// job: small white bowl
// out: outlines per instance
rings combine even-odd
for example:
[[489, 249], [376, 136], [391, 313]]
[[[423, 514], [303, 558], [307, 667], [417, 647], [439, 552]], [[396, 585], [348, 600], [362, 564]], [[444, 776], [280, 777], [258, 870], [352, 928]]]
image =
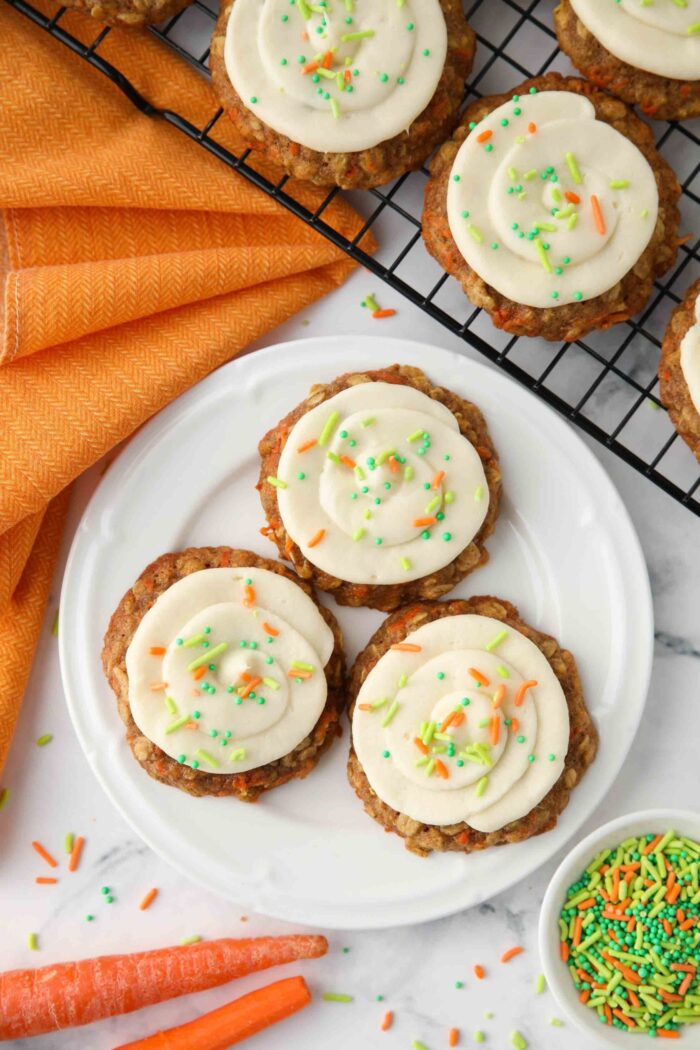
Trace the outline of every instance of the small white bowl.
[[663, 1040], [651, 1042], [601, 1023], [596, 1012], [581, 1004], [567, 968], [560, 959], [560, 938], [558, 919], [568, 888], [601, 850], [615, 846], [629, 837], [662, 832], [672, 828], [684, 836], [700, 841], [700, 813], [671, 809], [654, 809], [633, 813], [610, 821], [593, 832], [568, 853], [551, 879], [542, 904], [539, 925], [539, 946], [543, 969], [549, 987], [558, 1003], [577, 1027], [595, 1040], [594, 1045], [620, 1048], [624, 1050], [640, 1050], [648, 1045], [661, 1046], [671, 1045], [688, 1050], [700, 1050], [700, 1025], [687, 1025], [682, 1030], [682, 1038], [677, 1042]]

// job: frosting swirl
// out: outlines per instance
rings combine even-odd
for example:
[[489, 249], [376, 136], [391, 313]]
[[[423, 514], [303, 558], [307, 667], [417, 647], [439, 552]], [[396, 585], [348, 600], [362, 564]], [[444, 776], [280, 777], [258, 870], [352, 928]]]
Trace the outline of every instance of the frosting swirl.
[[584, 96], [565, 91], [531, 91], [525, 96], [516, 95], [472, 126], [456, 157], [448, 180], [447, 211], [451, 233], [466, 262], [487, 283], [514, 302], [543, 309], [591, 299], [611, 289], [634, 266], [648, 244], [654, 230], [658, 208], [658, 192], [653, 170], [637, 146], [610, 125], [596, 119], [594, 106]]
[[655, 0], [650, 4], [631, 0], [569, 0], [578, 18], [611, 54], [632, 66], [667, 78], [681, 80], [700, 80], [700, 0]]
[[468, 614], [437, 619], [417, 629], [383, 655], [369, 673], [357, 697], [352, 724], [354, 749], [377, 796], [397, 811], [428, 825], [446, 825], [464, 822], [482, 832], [492, 832], [528, 814], [552, 788], [562, 772], [568, 747], [569, 727], [568, 707], [561, 685], [541, 650], [521, 633], [490, 617]]
[[687, 331], [680, 344], [680, 365], [691, 399], [696, 410], [700, 414], [700, 294], [695, 301], [695, 323]]
[[279, 477], [267, 479], [278, 488], [278, 506], [286, 530], [308, 560], [322, 570], [351, 583], [391, 584], [419, 579], [449, 564], [473, 539], [483, 523], [489, 504], [489, 491], [480, 457], [469, 441], [461, 435], [456, 418], [445, 406], [409, 385], [369, 382], [353, 385], [311, 409], [294, 424], [279, 459]]
[[368, 149], [405, 131], [430, 102], [441, 76], [447, 52], [447, 30], [439, 0], [308, 0], [235, 0], [227, 27], [224, 56], [228, 76], [244, 105], [275, 131], [308, 148], [323, 152], [351, 152]]
[[209, 773], [228, 774], [247, 771], [289, 754], [312, 729], [325, 706], [327, 687], [323, 670], [334, 648], [333, 634], [311, 599], [290, 579], [268, 570], [253, 567], [204, 569], [182, 578], [161, 594], [140, 622], [126, 653], [130, 709], [140, 731], [172, 758]]

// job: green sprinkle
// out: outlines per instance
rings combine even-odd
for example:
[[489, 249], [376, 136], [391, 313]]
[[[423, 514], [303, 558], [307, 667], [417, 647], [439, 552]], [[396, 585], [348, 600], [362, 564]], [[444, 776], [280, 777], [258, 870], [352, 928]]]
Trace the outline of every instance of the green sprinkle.
[[53, 734], [44, 734], [36, 739], [36, 746], [43, 747], [50, 743], [53, 739]]
[[574, 300], [579, 301], [583, 300], [583, 294], [581, 291], [577, 291], [573, 293], [573, 296]]
[[318, 439], [318, 444], [322, 446], [326, 445], [332, 436], [339, 422], [340, 414], [336, 409], [327, 417]]
[[412, 1050], [428, 1050], [424, 1043], [419, 1040], [413, 1040], [411, 1046], [412, 1044]]
[[214, 768], [219, 768], [220, 762], [216, 759], [206, 751], [202, 749], [196, 749], [195, 754], [200, 760], [205, 762], [210, 765]]
[[408, 436], [407, 440], [410, 444], [422, 437], [423, 433], [423, 429], [418, 429]]
[[630, 184], [629, 180], [623, 179], [616, 180], [609, 181], [609, 187], [613, 189], [621, 189], [628, 188]]
[[580, 185], [583, 180], [575, 157], [572, 152], [567, 152], [565, 157], [568, 168], [572, 178], [575, 184]]
[[475, 1030], [473, 1037], [475, 1042], [480, 1044], [485, 1042], [485, 1036], [482, 1030]]
[[227, 642], [222, 642], [194, 660], [187, 665], [187, 671], [190, 672], [206, 664], [215, 657], [227, 650], [229, 646]]
[[547, 273], [553, 273], [553, 268], [550, 262], [544, 245], [539, 237], [534, 237], [533, 242], [541, 263]]
[[186, 723], [190, 721], [190, 715], [184, 715], [166, 727], [165, 731], [166, 735], [167, 735], [183, 727]]
[[[280, 479], [272, 476], [268, 476], [266, 480], [271, 485], [276, 488], [282, 489], [286, 489], [288, 487], [287, 483]], [[321, 443], [319, 440], [319, 444]]]
[[178, 712], [178, 708], [175, 702], [171, 696], [165, 695], [164, 698], [164, 703], [168, 711], [172, 715], [176, 715]]
[[395, 699], [391, 704], [381, 723], [382, 728], [386, 728], [390, 724], [399, 708], [399, 702]]
[[200, 935], [191, 935], [182, 939], [180, 943], [183, 946], [191, 945], [192, 944], [201, 942], [202, 938]]
[[700, 22], [697, 22], [689, 26], [687, 31], [689, 35], [700, 33]]
[[69, 855], [72, 853], [74, 844], [74, 837], [73, 833], [68, 832], [64, 839], [64, 849], [65, 853]]
[[644, 219], [648, 217], [649, 213], [648, 209], [644, 208], [640, 213], [640, 217]]
[[483, 233], [474, 225], [470, 223], [467, 227], [467, 230], [473, 239], [478, 243], [482, 243], [484, 239]]
[[484, 488], [480, 485], [475, 489], [474, 497], [475, 501], [479, 502], [483, 500], [484, 492]]
[[495, 649], [505, 640], [508, 635], [508, 630], [503, 630], [491, 639], [485, 646], [486, 651], [491, 652]]
[[51, 632], [53, 636], [58, 636], [59, 620], [59, 610], [57, 609], [55, 613], [53, 622]]
[[532, 169], [523, 174], [523, 180], [530, 181], [536, 177], [537, 173], [536, 169]]
[[477, 783], [475, 792], [477, 797], [481, 797], [485, 792], [487, 788], [488, 784], [488, 776], [481, 777]]
[[403, 569], [407, 571], [411, 569], [411, 564], [410, 560], [406, 557], [400, 557], [400, 563]]
[[519, 1031], [516, 1030], [511, 1033], [511, 1043], [515, 1050], [527, 1050], [528, 1044], [526, 1040]]
[[335, 993], [327, 992], [322, 995], [323, 1000], [330, 1002], [336, 1002], [347, 1003], [352, 1002], [354, 998], [353, 996], [341, 993]]
[[554, 1027], [563, 1027], [563, 1022], [558, 1018], [554, 1016], [549, 1019], [549, 1024]]
[[330, 108], [334, 119], [339, 119], [340, 115], [340, 108], [336, 99], [332, 98], [330, 100]]
[[546, 989], [546, 980], [544, 974], [539, 974], [537, 978], [536, 977], [535, 988], [536, 994], [543, 994]]
[[375, 31], [371, 29], [370, 29], [344, 34], [340, 37], [342, 43], [374, 37]]
[[229, 753], [229, 762], [234, 762], [242, 760], [246, 757], [246, 749], [242, 748], [238, 748]]
[[33, 951], [38, 950], [38, 939], [36, 933], [29, 933], [27, 939], [28, 948]]
[[374, 424], [376, 420], [375, 417], [368, 417], [362, 421], [361, 425], [364, 429]]
[[357, 541], [363, 538], [365, 534], [365, 530], [363, 527], [359, 527], [352, 533], [352, 540]]

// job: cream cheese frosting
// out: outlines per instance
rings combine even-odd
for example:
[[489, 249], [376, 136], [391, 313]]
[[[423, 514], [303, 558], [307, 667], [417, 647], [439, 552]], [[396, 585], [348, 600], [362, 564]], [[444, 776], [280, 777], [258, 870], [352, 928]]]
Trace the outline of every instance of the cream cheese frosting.
[[439, 0], [318, 0], [317, 4], [300, 0], [235, 0], [227, 27], [224, 52], [227, 75], [244, 105], [268, 126], [297, 143], [322, 153], [352, 152], [370, 148], [404, 132], [428, 105], [440, 80], [447, 52], [447, 31]]
[[695, 324], [690, 327], [683, 338], [680, 345], [680, 365], [691, 399], [696, 410], [700, 413], [700, 294], [695, 301]]
[[653, 0], [642, 3], [636, 0], [570, 0], [574, 12], [586, 27], [611, 54], [630, 65], [666, 78], [689, 81], [700, 79], [700, 0]]
[[451, 232], [464, 259], [483, 280], [512, 301], [532, 307], [552, 308], [593, 298], [613, 288], [635, 264], [649, 243], [658, 215], [658, 192], [653, 169], [637, 147], [609, 124], [596, 119], [594, 106], [586, 97], [568, 91], [537, 91], [533, 87], [527, 95], [516, 95], [475, 124], [457, 153], [448, 181], [447, 212]]
[[143, 734], [174, 760], [216, 775], [244, 772], [287, 755], [309, 734], [324, 709], [328, 690], [323, 670], [334, 648], [334, 636], [312, 600], [293, 581], [266, 569], [241, 567], [203, 569], [180, 579], [160, 595], [138, 625], [126, 654], [129, 702], [133, 718]]
[[278, 488], [278, 507], [286, 531], [310, 562], [320, 569], [347, 582], [362, 584], [392, 584], [419, 579], [447, 565], [472, 541], [486, 517], [490, 496], [481, 460], [474, 446], [460, 433], [457, 420], [446, 406], [408, 385], [368, 381], [351, 386], [306, 412], [293, 426], [281, 454], [277, 477], [266, 479]]
[[379, 658], [359, 691], [352, 721], [353, 745], [373, 790], [388, 806], [424, 824], [442, 826], [463, 822], [483, 833], [493, 832], [527, 815], [554, 786], [564, 767], [569, 737], [569, 714], [562, 687], [542, 651], [523, 634], [490, 617], [470, 614], [439, 618], [417, 629]]

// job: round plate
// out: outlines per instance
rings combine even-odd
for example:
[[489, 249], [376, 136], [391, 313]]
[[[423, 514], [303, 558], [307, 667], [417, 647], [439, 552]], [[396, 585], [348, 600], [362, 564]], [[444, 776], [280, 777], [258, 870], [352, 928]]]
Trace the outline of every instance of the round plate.
[[[572, 429], [536, 398], [496, 371], [441, 348], [398, 340], [341, 336], [299, 341], [255, 352], [223, 367], [167, 407], [135, 436], [101, 481], [76, 532], [62, 588], [60, 634], [62, 676], [72, 720], [88, 760], [109, 797], [143, 839], [175, 867], [213, 891], [249, 908], [281, 919], [340, 929], [382, 927], [434, 919], [476, 904], [518, 882], [554, 854], [591, 813], [611, 785], [632, 742], [646, 696], [652, 655], [652, 616], [649, 584], [639, 543], [620, 498], [600, 465]], [[466, 856], [454, 853], [415, 857], [366, 815], [345, 778], [349, 727], [309, 777], [268, 793], [254, 806], [223, 798], [195, 798], [150, 779], [129, 753], [114, 698], [100, 668], [102, 638], [114, 607], [146, 565], [159, 554], [192, 545], [231, 545], [274, 557], [274, 547], [258, 533], [264, 521], [256, 489], [259, 463], [256, 445], [261, 435], [307, 395], [310, 385], [347, 371], [374, 368], [394, 362], [423, 366], [431, 377], [482, 408], [501, 459], [505, 493], [496, 532], [488, 542], [491, 560], [454, 590], [454, 596], [491, 593], [514, 601], [527, 621], [552, 634], [576, 656], [589, 706], [602, 736], [599, 755], [553, 831], [525, 842]], [[339, 607], [328, 599], [342, 626], [351, 660], [382, 620], [380, 612]]]

